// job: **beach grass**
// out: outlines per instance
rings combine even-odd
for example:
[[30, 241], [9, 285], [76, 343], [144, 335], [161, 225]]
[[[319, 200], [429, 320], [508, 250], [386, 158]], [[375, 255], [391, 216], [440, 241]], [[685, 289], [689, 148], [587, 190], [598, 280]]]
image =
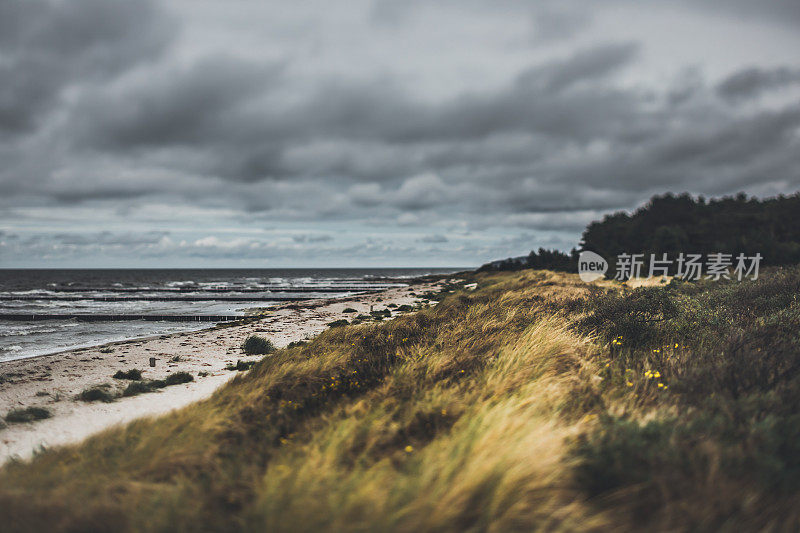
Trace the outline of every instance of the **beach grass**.
[[23, 423], [50, 418], [53, 414], [49, 409], [41, 407], [31, 406], [32, 407], [21, 408], [12, 410], [7, 413], [4, 419], [6, 423]]
[[243, 352], [249, 355], [264, 355], [269, 354], [275, 351], [275, 347], [270, 340], [256, 335], [249, 335], [242, 345]]
[[441, 303], [391, 320], [328, 329], [311, 342], [275, 351], [202, 402], [157, 419], [145, 419], [98, 434], [79, 445], [42, 451], [31, 462], [12, 462], [0, 470], [0, 521], [11, 530], [174, 531], [466, 531], [649, 529], [660, 530], [791, 529], [800, 524], [797, 508], [799, 391], [800, 271], [790, 268], [767, 272], [758, 282], [675, 283], [660, 287], [628, 289], [612, 281], [586, 285], [572, 275], [541, 271], [463, 275], [464, 283], [478, 283], [473, 291], [454, 283], [428, 297]]
[[84, 402], [103, 402], [108, 403], [114, 401], [117, 396], [113, 391], [111, 386], [107, 384], [102, 384], [100, 385], [90, 387], [82, 391], [78, 394], [77, 399]]
[[123, 372], [122, 370], [116, 372], [112, 377], [115, 379], [134, 380], [142, 380], [142, 371], [138, 369], [131, 369]]

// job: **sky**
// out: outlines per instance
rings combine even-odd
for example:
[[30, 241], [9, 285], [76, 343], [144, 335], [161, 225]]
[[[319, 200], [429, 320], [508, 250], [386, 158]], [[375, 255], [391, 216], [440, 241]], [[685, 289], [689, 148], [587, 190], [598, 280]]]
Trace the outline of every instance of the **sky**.
[[635, 209], [654, 194], [670, 191], [717, 197], [742, 191], [762, 198], [800, 190], [800, 3], [795, 0], [543, 0], [438, 0], [269, 1], [257, 0], [0, 0], [0, 268], [158, 267], [266, 267], [471, 266], [543, 247], [567, 250], [578, 244], [583, 226], [611, 211]]

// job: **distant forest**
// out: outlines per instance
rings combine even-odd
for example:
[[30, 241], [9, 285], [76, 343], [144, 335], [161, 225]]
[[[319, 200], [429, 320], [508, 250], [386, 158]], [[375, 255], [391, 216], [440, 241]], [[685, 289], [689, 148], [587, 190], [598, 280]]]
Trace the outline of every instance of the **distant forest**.
[[755, 255], [761, 253], [761, 266], [800, 263], [800, 193], [762, 200], [747, 197], [743, 192], [731, 197], [707, 200], [701, 196], [696, 199], [687, 193], [676, 195], [670, 193], [652, 197], [648, 203], [631, 214], [619, 212], [605, 216], [601, 221], [591, 222], [583, 232], [579, 249], [573, 249], [569, 254], [556, 250], [539, 249], [526, 256], [491, 262], [481, 267], [481, 271], [504, 270], [516, 270], [528, 268], [576, 271], [578, 250], [588, 250], [598, 253], [608, 261], [612, 272], [618, 254], [660, 254], [667, 253], [670, 258], [676, 257], [680, 252], [705, 254], [716, 253]]

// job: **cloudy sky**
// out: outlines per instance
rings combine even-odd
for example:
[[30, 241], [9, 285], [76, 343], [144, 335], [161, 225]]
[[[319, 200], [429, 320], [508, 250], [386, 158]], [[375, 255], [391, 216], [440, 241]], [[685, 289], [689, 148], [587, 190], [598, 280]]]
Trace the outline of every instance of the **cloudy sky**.
[[583, 225], [609, 211], [634, 208], [654, 193], [682, 191], [715, 196], [743, 191], [763, 197], [800, 189], [800, 4], [797, 0], [604, 0], [446, 0], [298, 1], [229, 0], [0, 0], [0, 267], [100, 267], [469, 266], [543, 246], [568, 249], [577, 244]]

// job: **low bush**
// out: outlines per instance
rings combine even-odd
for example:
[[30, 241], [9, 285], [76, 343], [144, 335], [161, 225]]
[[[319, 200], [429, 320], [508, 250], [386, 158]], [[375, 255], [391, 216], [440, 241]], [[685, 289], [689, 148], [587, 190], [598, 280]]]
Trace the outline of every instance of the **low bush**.
[[137, 380], [142, 380], [142, 371], [138, 369], [131, 369], [127, 371], [117, 371], [113, 376], [114, 379]]
[[38, 420], [50, 418], [52, 416], [52, 412], [46, 408], [38, 407], [30, 407], [11, 410], [5, 417], [5, 421], [9, 423], [21, 423], [32, 422]]
[[348, 325], [349, 323], [348, 321], [344, 319], [339, 319], [341, 320], [336, 320], [332, 322], [328, 323], [328, 326], [333, 328], [334, 327], [340, 327]]
[[252, 366], [256, 364], [256, 361], [247, 361], [237, 360], [236, 364], [229, 363], [226, 367], [226, 370], [233, 371], [244, 371], [249, 370]]
[[157, 388], [154, 387], [152, 382], [138, 381], [130, 383], [122, 393], [122, 397], [127, 397], [134, 396], [139, 394], [152, 392]]
[[100, 385], [86, 389], [79, 394], [77, 398], [78, 399], [85, 402], [94, 402], [99, 401], [108, 403], [114, 401], [116, 397], [113, 393], [109, 391], [109, 385]]
[[194, 381], [194, 377], [190, 373], [183, 371], [168, 375], [163, 382], [168, 386], [191, 382]]
[[292, 348], [304, 346], [308, 344], [307, 341], [301, 341], [294, 341], [290, 342], [287, 346], [287, 348]]
[[271, 341], [262, 337], [255, 335], [250, 335], [244, 342], [241, 347], [244, 352], [249, 355], [264, 355], [273, 353], [276, 349]]

